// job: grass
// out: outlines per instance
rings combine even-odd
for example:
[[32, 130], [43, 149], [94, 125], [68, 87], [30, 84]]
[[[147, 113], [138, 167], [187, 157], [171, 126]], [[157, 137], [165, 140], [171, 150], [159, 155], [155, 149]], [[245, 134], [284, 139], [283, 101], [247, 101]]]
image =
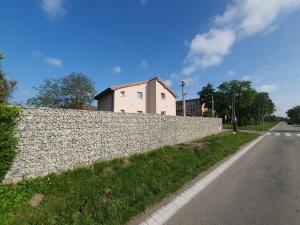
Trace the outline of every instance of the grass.
[[[0, 185], [0, 223], [18, 225], [33, 224], [103, 224], [108, 225], [123, 224], [139, 213], [177, 190], [187, 182], [225, 157], [237, 151], [240, 146], [256, 138], [256, 134], [237, 133], [216, 135], [192, 142], [173, 146], [169, 146], [144, 154], [135, 155], [131, 157], [98, 163], [86, 168], [81, 168], [58, 175], [54, 174], [41, 178], [26, 181], [13, 185]], [[42, 200], [35, 208], [29, 204], [33, 196], [43, 196]]]
[[[239, 126], [238, 129], [243, 130], [248, 130], [261, 131], [265, 131], [269, 130], [274, 127], [277, 123], [265, 123], [264, 126], [260, 125], [253, 125], [243, 126]], [[232, 129], [232, 124], [223, 124], [223, 128], [226, 129]]]

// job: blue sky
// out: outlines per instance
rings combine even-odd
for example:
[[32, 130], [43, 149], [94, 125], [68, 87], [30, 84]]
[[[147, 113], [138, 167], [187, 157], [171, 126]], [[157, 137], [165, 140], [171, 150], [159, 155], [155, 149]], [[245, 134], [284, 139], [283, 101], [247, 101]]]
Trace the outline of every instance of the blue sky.
[[188, 0], [92, 0], [88, 1], [78, 0], [30, 0], [26, 1], [8, 0], [1, 0], [0, 28], [0, 50], [6, 55], [1, 65], [9, 77], [19, 81], [13, 102], [25, 102], [30, 97], [36, 94], [32, 87], [40, 85], [44, 79], [61, 77], [71, 72], [82, 72], [91, 78], [96, 84], [97, 91], [101, 91], [109, 86], [148, 79], [158, 75], [170, 85], [176, 93], [180, 93], [179, 81], [183, 79], [188, 83], [187, 91], [189, 98], [196, 97], [199, 89], [208, 82], [218, 85], [224, 81], [234, 79], [250, 79], [257, 90], [269, 91], [277, 107], [276, 115], [285, 115], [285, 111], [292, 106], [300, 105], [300, 0], [231, 0]]

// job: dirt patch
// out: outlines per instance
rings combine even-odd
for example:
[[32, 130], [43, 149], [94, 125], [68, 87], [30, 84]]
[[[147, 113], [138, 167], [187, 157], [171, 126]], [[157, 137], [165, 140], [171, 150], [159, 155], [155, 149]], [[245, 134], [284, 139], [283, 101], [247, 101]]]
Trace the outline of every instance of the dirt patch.
[[126, 167], [130, 165], [131, 163], [129, 159], [127, 158], [123, 158], [122, 160], [124, 167]]
[[99, 206], [102, 207], [107, 205], [111, 200], [113, 196], [113, 191], [109, 188], [107, 188], [104, 192], [104, 193], [99, 200]]
[[106, 177], [113, 174], [114, 172], [114, 168], [112, 166], [108, 166], [104, 168], [102, 172], [102, 176]]
[[37, 207], [42, 201], [44, 197], [45, 196], [41, 194], [38, 194], [34, 195], [31, 199], [30, 198], [29, 205], [33, 207]]
[[181, 150], [185, 149], [190, 150], [194, 152], [198, 151], [203, 147], [205, 143], [204, 142], [194, 141], [193, 142], [185, 143], [177, 144], [172, 146], [173, 148]]

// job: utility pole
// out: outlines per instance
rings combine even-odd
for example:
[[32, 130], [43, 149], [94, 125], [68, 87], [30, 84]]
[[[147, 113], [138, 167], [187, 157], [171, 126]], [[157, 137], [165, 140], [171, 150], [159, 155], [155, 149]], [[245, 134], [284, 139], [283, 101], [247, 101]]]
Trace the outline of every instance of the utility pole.
[[261, 126], [261, 118], [260, 105], [259, 106], [259, 126]]
[[232, 108], [232, 115], [233, 119], [232, 117], [233, 123], [233, 131], [236, 132], [237, 130], [237, 126], [236, 113], [236, 109], [235, 98], [235, 94], [233, 90]]
[[185, 97], [186, 93], [185, 88], [186, 84], [184, 80], [181, 81], [182, 93], [182, 100], [183, 110], [183, 114], [184, 118], [186, 116], [186, 112]]

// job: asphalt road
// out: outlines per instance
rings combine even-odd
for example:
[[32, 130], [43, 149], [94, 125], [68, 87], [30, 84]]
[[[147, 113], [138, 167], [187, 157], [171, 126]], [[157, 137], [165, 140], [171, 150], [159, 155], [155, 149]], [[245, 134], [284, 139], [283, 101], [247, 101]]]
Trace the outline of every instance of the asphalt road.
[[300, 225], [300, 126], [292, 126], [281, 123], [247, 153], [214, 181], [183, 208], [176, 213], [166, 224], [169, 225], [251, 225]]

